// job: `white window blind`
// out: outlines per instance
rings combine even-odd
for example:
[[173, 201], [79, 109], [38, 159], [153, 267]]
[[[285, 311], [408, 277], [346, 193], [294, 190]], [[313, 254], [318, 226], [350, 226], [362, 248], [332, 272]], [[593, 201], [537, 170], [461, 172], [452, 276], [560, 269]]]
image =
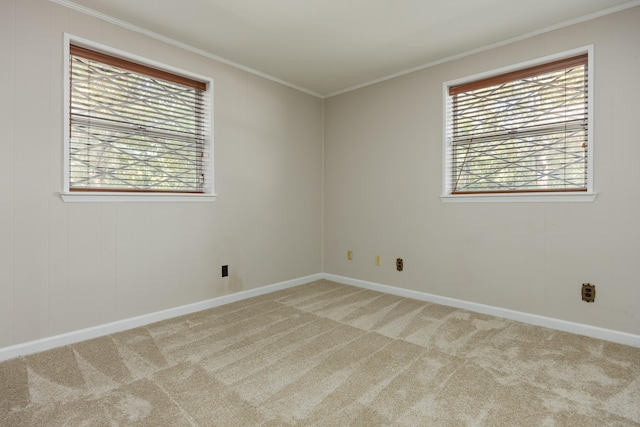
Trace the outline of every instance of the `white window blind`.
[[205, 139], [206, 135], [205, 112], [205, 83], [76, 46], [70, 45], [70, 95], [69, 190], [74, 191], [203, 193], [205, 185]]
[[449, 109], [448, 113], [450, 194], [511, 193], [588, 191], [588, 134], [589, 130], [588, 103], [588, 58], [585, 54], [477, 81], [449, 87]]

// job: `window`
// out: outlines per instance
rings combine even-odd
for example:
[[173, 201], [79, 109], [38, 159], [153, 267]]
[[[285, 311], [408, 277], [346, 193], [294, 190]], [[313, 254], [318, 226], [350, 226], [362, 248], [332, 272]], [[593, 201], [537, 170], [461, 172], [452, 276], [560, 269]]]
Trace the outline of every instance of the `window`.
[[590, 132], [589, 53], [582, 52], [571, 56], [470, 80], [445, 84], [446, 114], [444, 197], [474, 197], [526, 195], [545, 195], [592, 194], [592, 180]]
[[209, 108], [211, 82], [149, 65], [150, 61], [133, 60], [69, 41], [68, 63], [68, 134], [66, 141], [65, 200], [79, 194], [95, 199], [108, 194], [107, 200], [128, 200], [133, 196], [146, 201], [150, 195], [159, 200], [168, 200], [167, 195], [182, 200], [181, 196], [212, 195], [211, 144]]

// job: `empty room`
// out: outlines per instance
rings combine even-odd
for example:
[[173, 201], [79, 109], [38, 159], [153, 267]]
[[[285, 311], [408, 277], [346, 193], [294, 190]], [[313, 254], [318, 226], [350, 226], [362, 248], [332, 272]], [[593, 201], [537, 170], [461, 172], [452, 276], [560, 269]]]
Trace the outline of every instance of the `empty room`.
[[0, 391], [0, 426], [640, 426], [640, 191], [631, 179], [640, 155], [640, 0], [459, 0], [328, 0], [0, 0]]

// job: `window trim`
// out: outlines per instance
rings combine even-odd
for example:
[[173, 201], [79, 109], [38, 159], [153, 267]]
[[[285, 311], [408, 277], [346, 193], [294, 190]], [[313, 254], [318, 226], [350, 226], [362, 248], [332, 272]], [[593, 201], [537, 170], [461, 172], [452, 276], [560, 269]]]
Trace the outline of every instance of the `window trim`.
[[[443, 111], [442, 192], [440, 196], [441, 201], [445, 203], [454, 202], [593, 202], [597, 196], [594, 185], [593, 161], [595, 152], [593, 139], [594, 131], [593, 108], [594, 92], [593, 88], [594, 74], [594, 60], [593, 45], [586, 46], [496, 69], [449, 81], [443, 82]], [[448, 106], [450, 101], [449, 88], [517, 71], [576, 56], [584, 53], [588, 55], [587, 64], [589, 70], [588, 89], [588, 106], [589, 130], [587, 139], [589, 148], [587, 160], [587, 191], [568, 191], [511, 193], [451, 194], [451, 146], [448, 136], [449, 131], [448, 122]]]
[[[82, 38], [64, 32], [63, 43], [64, 66], [63, 73], [63, 138], [64, 142], [63, 159], [63, 190], [59, 194], [64, 202], [208, 202], [216, 199], [214, 176], [213, 97], [213, 79], [205, 76], [181, 69]], [[205, 122], [208, 126], [208, 133], [205, 139], [205, 151], [209, 157], [205, 170], [205, 176], [208, 181], [203, 193], [151, 192], [70, 191], [69, 187], [70, 171], [69, 157], [70, 153], [70, 113], [69, 109], [70, 95], [70, 48], [71, 44], [111, 56], [188, 78], [205, 82], [207, 87], [206, 91]]]

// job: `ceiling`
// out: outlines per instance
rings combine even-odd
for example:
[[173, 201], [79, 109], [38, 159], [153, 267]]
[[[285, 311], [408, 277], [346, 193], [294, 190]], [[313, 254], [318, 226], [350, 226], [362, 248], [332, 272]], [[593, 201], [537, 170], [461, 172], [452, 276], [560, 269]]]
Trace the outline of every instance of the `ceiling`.
[[639, 5], [639, 0], [314, 0], [52, 0], [124, 25], [156, 34], [204, 52], [209, 56], [287, 84], [318, 96], [326, 96], [338, 93], [395, 75], [576, 22]]

